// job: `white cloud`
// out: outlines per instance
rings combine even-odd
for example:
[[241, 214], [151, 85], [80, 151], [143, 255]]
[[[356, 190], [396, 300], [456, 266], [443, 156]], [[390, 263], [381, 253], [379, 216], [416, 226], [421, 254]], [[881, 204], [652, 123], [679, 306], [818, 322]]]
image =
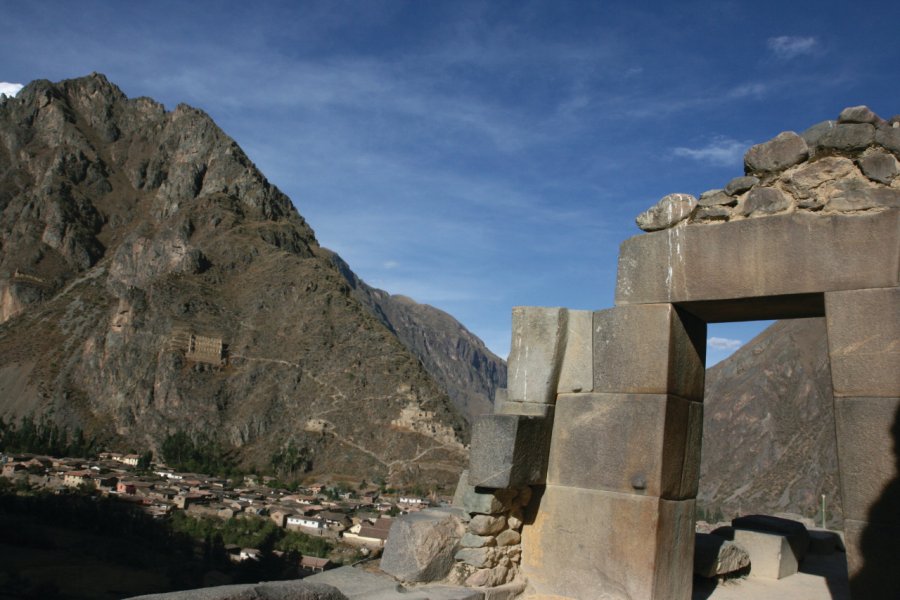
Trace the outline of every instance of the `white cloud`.
[[383, 263], [383, 268], [388, 269], [392, 269], [397, 268], [400, 264], [396, 261], [392, 260], [388, 260]]
[[818, 42], [815, 37], [785, 36], [771, 37], [767, 41], [767, 45], [769, 49], [777, 58], [786, 60], [814, 53], [818, 45]]
[[11, 83], [3, 81], [0, 81], [0, 94], [4, 94], [7, 96], [12, 97], [16, 95], [24, 86], [18, 83]]
[[675, 156], [687, 158], [720, 166], [729, 166], [740, 163], [746, 150], [752, 144], [727, 138], [718, 137], [714, 139], [706, 145], [699, 148], [677, 147], [672, 152]]
[[717, 350], [734, 350], [740, 347], [744, 343], [740, 340], [718, 337], [710, 337], [708, 340], [708, 346]]

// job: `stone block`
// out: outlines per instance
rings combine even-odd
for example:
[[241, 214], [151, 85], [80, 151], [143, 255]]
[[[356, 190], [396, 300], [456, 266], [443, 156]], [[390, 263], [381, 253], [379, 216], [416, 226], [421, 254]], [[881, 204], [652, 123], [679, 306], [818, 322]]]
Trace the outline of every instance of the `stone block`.
[[546, 418], [552, 416], [554, 405], [534, 402], [506, 401], [495, 410], [495, 414], [513, 415], [528, 416]]
[[391, 576], [364, 571], [349, 566], [345, 566], [307, 576], [303, 581], [320, 584], [330, 585], [338, 589], [350, 599], [372, 596], [380, 592], [395, 591], [398, 586], [396, 581]]
[[779, 579], [798, 573], [798, 561], [788, 541], [786, 536], [772, 533], [736, 529], [734, 542], [748, 553], [750, 560], [750, 571], [749, 576], [754, 578]]
[[512, 334], [511, 347], [508, 362], [508, 377], [507, 386], [508, 400], [545, 403], [552, 404], [555, 398], [566, 340], [568, 311], [563, 308], [524, 307], [514, 307], [512, 311]]
[[[897, 453], [900, 446], [900, 398], [835, 398], [835, 413], [838, 459], [840, 470], [844, 518], [860, 521], [873, 521], [900, 527], [900, 495], [895, 491], [900, 487], [897, 463]], [[891, 490], [894, 490], [893, 507], [885, 511], [884, 506]]]
[[809, 154], [808, 145], [802, 137], [793, 132], [783, 132], [774, 138], [764, 143], [752, 146], [746, 153], [744, 157], [745, 173], [761, 173], [782, 171], [805, 160]]
[[900, 208], [900, 189], [890, 188], [851, 188], [837, 191], [827, 202], [826, 206], [827, 210], [844, 211], [851, 211], [878, 208]]
[[544, 483], [553, 422], [552, 418], [546, 418], [515, 415], [483, 415], [476, 418], [472, 428], [472, 439], [470, 453], [469, 484], [477, 487], [494, 488], [509, 488]]
[[624, 306], [594, 312], [594, 391], [608, 393], [671, 394], [694, 400], [701, 400], [704, 386], [705, 337], [706, 325], [692, 316], [681, 313], [668, 303], [643, 306]]
[[824, 133], [818, 140], [819, 147], [842, 152], [850, 152], [863, 150], [875, 142], [875, 128], [872, 124], [852, 123], [839, 123], [830, 130]]
[[829, 293], [825, 294], [825, 301], [829, 351], [833, 386], [835, 396], [860, 397], [876, 396], [883, 397], [900, 397], [900, 309], [900, 288], [894, 287]]
[[865, 105], [849, 107], [842, 110], [838, 119], [838, 123], [867, 123], [874, 124], [882, 121], [879, 117]]
[[756, 216], [777, 213], [786, 210], [791, 207], [791, 202], [788, 196], [776, 188], [768, 187], [754, 187], [738, 205], [737, 210], [738, 214], [745, 216]]
[[383, 571], [402, 581], [413, 582], [427, 582], [442, 579], [449, 573], [454, 561], [454, 555], [459, 542], [465, 531], [465, 527], [457, 516], [447, 511], [435, 510], [427, 510], [416, 513], [410, 513], [396, 519], [392, 525], [385, 545], [380, 567]]
[[452, 505], [469, 513], [492, 514], [498, 514], [504, 512], [505, 508], [501, 500], [496, 497], [493, 489], [479, 489], [469, 484], [468, 479], [469, 475], [468, 470], [464, 470], [461, 475], [454, 496]]
[[900, 527], [880, 526], [857, 520], [845, 519], [844, 528], [851, 596], [854, 600], [859, 599], [900, 598], [900, 571], [897, 567], [897, 559], [900, 555]]
[[891, 154], [884, 152], [877, 152], [861, 158], [857, 162], [860, 169], [866, 177], [873, 181], [887, 185], [890, 185], [894, 179], [900, 172], [900, 168], [897, 161]]
[[652, 497], [547, 485], [533, 523], [523, 528], [522, 572], [537, 595], [554, 595], [579, 599], [596, 598], [631, 598], [645, 600], [687, 600], [691, 598], [694, 542], [694, 500], [671, 501]]
[[[699, 224], [632, 237], [621, 245], [616, 296], [616, 306], [653, 303], [676, 303], [704, 319], [703, 311], [715, 311], [718, 307], [714, 300], [739, 300], [771, 296], [797, 296], [823, 292], [897, 286], [900, 279], [900, 209], [888, 209], [881, 212], [846, 215], [794, 213], [708, 225]], [[748, 305], [756, 310], [731, 316], [731, 320], [770, 318], [783, 318], [781, 312], [767, 311], [767, 305]], [[791, 316], [802, 316], [802, 305]], [[708, 301], [703, 307], [688, 303]]]
[[824, 135], [830, 131], [837, 125], [837, 121], [833, 120], [828, 120], [816, 124], [804, 131], [801, 135], [808, 145], [811, 156], [817, 153], [819, 149], [819, 141], [822, 137]]
[[880, 126], [876, 130], [876, 135], [875, 137], [876, 143], [893, 152], [895, 155], [900, 156], [900, 127]]
[[695, 539], [694, 566], [694, 573], [700, 577], [711, 578], [729, 574], [747, 567], [750, 563], [749, 555], [740, 546], [717, 535], [697, 533]]
[[558, 399], [547, 477], [548, 484], [653, 496], [679, 500], [696, 497], [699, 477], [700, 449], [702, 433], [702, 404], [671, 396], [644, 394], [595, 394], [562, 394]]
[[758, 184], [760, 180], [756, 177], [748, 176], [735, 177], [728, 183], [724, 189], [725, 194], [729, 196], [736, 196], [749, 190], [754, 186]]
[[131, 598], [131, 600], [348, 600], [348, 597], [335, 587], [319, 582], [311, 582], [307, 580], [290, 581], [264, 582], [252, 584], [239, 584], [146, 595]]
[[732, 519], [732, 526], [734, 530], [747, 530], [782, 535], [786, 537], [798, 562], [802, 561], [808, 551], [809, 545], [809, 534], [804, 524], [794, 520], [767, 515], [748, 515]]
[[581, 310], [568, 310], [566, 342], [557, 390], [558, 393], [575, 392], [590, 392], [593, 384], [593, 348], [592, 343], [593, 321], [593, 311]]

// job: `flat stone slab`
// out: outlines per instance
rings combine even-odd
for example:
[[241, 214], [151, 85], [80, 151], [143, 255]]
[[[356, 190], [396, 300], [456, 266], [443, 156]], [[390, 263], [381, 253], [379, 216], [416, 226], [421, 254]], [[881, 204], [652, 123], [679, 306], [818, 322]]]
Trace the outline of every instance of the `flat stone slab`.
[[386, 574], [373, 573], [350, 567], [342, 567], [313, 575], [304, 580], [328, 585], [338, 589], [350, 600], [483, 600], [484, 594], [480, 590], [455, 586], [435, 585], [413, 586], [404, 586]]
[[221, 586], [167, 593], [144, 595], [132, 598], [131, 600], [349, 600], [347, 596], [336, 587], [320, 581], [312, 581], [309, 578], [302, 580], [257, 583]]

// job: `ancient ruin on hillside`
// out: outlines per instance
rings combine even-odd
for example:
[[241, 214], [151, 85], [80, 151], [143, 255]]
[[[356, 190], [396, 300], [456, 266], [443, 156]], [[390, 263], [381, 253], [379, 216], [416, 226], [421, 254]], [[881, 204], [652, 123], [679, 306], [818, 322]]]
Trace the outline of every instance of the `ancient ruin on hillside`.
[[534, 492], [521, 521], [521, 563], [515, 566], [533, 594], [576, 599], [598, 598], [675, 600], [691, 598], [694, 536], [694, 508], [698, 485], [703, 403], [706, 325], [715, 322], [824, 316], [827, 321], [849, 568], [853, 598], [900, 598], [900, 579], [892, 562], [900, 552], [900, 484], [897, 467], [900, 432], [900, 232], [900, 119], [882, 120], [865, 107], [854, 107], [800, 135], [788, 131], [747, 151], [744, 175], [696, 199], [686, 194], [671, 194], [637, 218], [639, 226], [649, 233], [626, 240], [621, 247], [615, 308], [593, 312], [531, 307], [514, 309], [507, 398], [474, 425], [469, 482], [485, 491], [532, 487]]

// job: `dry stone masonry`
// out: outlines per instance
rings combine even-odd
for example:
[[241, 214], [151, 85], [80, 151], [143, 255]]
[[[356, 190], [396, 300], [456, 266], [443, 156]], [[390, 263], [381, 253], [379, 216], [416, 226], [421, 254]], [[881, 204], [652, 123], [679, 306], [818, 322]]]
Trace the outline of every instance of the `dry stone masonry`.
[[[712, 322], [809, 317], [826, 317], [851, 586], [854, 599], [900, 597], [900, 575], [891, 560], [900, 554], [900, 479], [898, 473], [900, 429], [900, 116], [884, 121], [865, 107], [852, 107], [800, 134], [786, 132], [746, 152], [745, 174], [699, 196], [671, 193], [636, 219], [646, 233], [624, 241], [620, 251], [615, 308], [593, 311], [530, 307], [514, 308], [507, 390], [497, 394], [494, 413], [480, 418], [473, 426], [468, 485], [499, 500], [513, 496], [511, 490], [530, 490], [529, 499], [489, 505], [472, 521], [456, 559], [479, 573], [477, 583], [490, 580], [488, 570], [508, 560], [527, 583], [525, 597], [685, 600], [691, 597], [695, 536], [695, 510], [702, 434], [706, 324]], [[769, 570], [777, 577], [790, 571], [798, 553], [788, 534], [745, 530], [739, 534], [751, 544], [787, 544]], [[704, 572], [718, 574], [724, 559], [740, 565], [744, 559], [723, 544], [715, 546]], [[491, 549], [502, 548], [501, 537], [521, 544], [520, 562], [507, 553], [498, 564]]]

